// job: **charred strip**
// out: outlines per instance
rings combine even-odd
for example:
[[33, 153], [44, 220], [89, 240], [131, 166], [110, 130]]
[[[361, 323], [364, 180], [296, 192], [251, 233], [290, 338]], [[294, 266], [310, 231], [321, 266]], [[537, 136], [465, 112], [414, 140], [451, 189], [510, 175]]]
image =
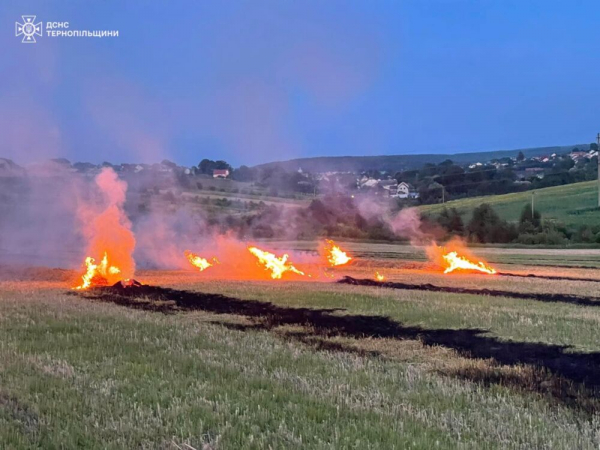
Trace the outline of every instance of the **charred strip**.
[[358, 279], [347, 276], [338, 281], [338, 283], [362, 286], [367, 286], [396, 289], [405, 290], [413, 290], [477, 295], [483, 295], [497, 297], [507, 297], [545, 302], [554, 302], [574, 304], [584, 306], [600, 306], [600, 298], [563, 294], [529, 293], [489, 289], [486, 288], [482, 289], [464, 288], [444, 286], [438, 286], [430, 284], [413, 284], [394, 282], [382, 282], [370, 279]]
[[[202, 311], [218, 314], [227, 314], [246, 317], [251, 321], [250, 325], [226, 325], [242, 331], [251, 330], [274, 330], [281, 326], [296, 325], [308, 327], [311, 333], [295, 335], [288, 332], [287, 336], [309, 343], [316, 338], [341, 336], [359, 339], [366, 338], [417, 339], [427, 346], [441, 346], [456, 350], [461, 356], [478, 359], [492, 359], [503, 365], [530, 365], [550, 372], [555, 376], [571, 381], [575, 389], [582, 391], [583, 398], [570, 395], [568, 389], [549, 390], [550, 394], [575, 407], [593, 413], [597, 412], [597, 404], [592, 400], [600, 396], [600, 353], [578, 352], [568, 346], [542, 343], [506, 341], [489, 335], [486, 329], [431, 329], [404, 324], [385, 316], [354, 314], [336, 308], [330, 309], [295, 308], [275, 305], [269, 302], [236, 298], [223, 295], [188, 291], [144, 285], [118, 285], [94, 288], [87, 291], [70, 291], [69, 294], [92, 300], [110, 302], [131, 308], [167, 313], [171, 312]], [[401, 283], [380, 283], [370, 280], [358, 280], [349, 277], [344, 282], [348, 284], [357, 284], [364, 281], [366, 285], [391, 287]], [[325, 343], [323, 349], [334, 350], [346, 350], [340, 342], [334, 347], [327, 347], [330, 343]], [[526, 385], [526, 389], [536, 389]]]
[[529, 278], [534, 278], [552, 280], [571, 281], [594, 282], [600, 283], [600, 279], [595, 279], [576, 277], [557, 276], [547, 275], [525, 274], [505, 273], [503, 272], [498, 274], [498, 275], [510, 277]]

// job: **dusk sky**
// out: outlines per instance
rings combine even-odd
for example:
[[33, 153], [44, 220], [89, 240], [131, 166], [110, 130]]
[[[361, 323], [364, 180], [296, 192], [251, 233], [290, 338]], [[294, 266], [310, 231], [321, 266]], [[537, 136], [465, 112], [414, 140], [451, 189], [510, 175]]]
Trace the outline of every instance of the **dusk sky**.
[[[66, 157], [72, 161], [157, 162], [166, 158], [183, 165], [197, 164], [203, 158], [224, 159], [236, 166], [307, 156], [447, 153], [589, 143], [600, 129], [598, 75], [600, 64], [600, 3], [593, 1], [426, 1], [330, 1], [111, 1], [2, 1], [0, 7], [0, 155], [22, 163], [52, 157]], [[47, 21], [69, 22], [71, 30], [119, 30], [117, 38], [50, 37], [45, 34]], [[15, 34], [15, 22], [28, 13], [43, 23], [43, 34], [35, 44], [23, 44]]]

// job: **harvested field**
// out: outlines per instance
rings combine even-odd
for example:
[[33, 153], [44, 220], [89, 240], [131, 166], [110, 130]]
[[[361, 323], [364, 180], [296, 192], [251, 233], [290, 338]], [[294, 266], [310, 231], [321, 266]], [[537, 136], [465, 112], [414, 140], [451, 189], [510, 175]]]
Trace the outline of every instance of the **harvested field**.
[[[105, 287], [76, 292], [69, 289], [78, 275], [62, 269], [24, 268], [1, 272], [0, 293], [0, 448], [325, 448], [597, 448], [600, 444], [600, 343], [600, 296], [597, 269], [563, 268], [534, 264], [540, 253], [475, 249], [497, 267], [500, 274], [442, 273], [415, 251], [403, 246], [375, 245], [370, 257], [358, 257], [348, 265], [332, 269], [337, 278], [319, 281], [236, 281], [190, 271], [139, 271], [135, 276], [147, 286], [129, 288]], [[545, 257], [563, 265], [585, 258], [592, 268], [596, 253], [543, 251]], [[347, 244], [354, 256], [368, 245]], [[386, 276], [384, 282], [374, 281], [375, 270]]]

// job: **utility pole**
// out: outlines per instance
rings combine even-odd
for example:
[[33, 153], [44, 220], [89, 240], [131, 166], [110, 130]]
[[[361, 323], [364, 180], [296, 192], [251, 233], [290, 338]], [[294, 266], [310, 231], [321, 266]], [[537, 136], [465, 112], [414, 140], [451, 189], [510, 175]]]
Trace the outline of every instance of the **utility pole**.
[[442, 203], [445, 204], [445, 188], [446, 187], [442, 186]]
[[598, 207], [600, 207], [600, 133], [598, 133], [597, 136], [597, 140], [598, 146], [599, 148], [597, 152], [598, 164]]
[[532, 191], [531, 201], [532, 219], [533, 220], [535, 212], [534, 201], [535, 195], [535, 191], [536, 190]]

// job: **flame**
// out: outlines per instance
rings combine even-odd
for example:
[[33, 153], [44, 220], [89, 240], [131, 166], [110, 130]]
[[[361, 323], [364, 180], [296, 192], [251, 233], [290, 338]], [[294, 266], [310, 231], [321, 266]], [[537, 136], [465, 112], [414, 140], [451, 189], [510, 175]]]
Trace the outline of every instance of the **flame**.
[[301, 275], [305, 275], [304, 273], [296, 268], [290, 263], [288, 261], [289, 255], [285, 254], [279, 258], [272, 253], [261, 250], [256, 247], [248, 247], [248, 251], [258, 259], [259, 264], [263, 265], [266, 270], [271, 270], [271, 279], [281, 279], [283, 274], [286, 272], [292, 272]]
[[191, 264], [202, 272], [215, 264], [219, 264], [218, 258], [214, 257], [212, 258], [211, 262], [188, 250], [187, 249], [184, 253], [190, 263]]
[[[82, 283], [78, 286], [74, 287], [74, 289], [81, 290], [94, 286], [104, 286], [117, 281], [120, 277], [121, 270], [117, 267], [109, 264], [107, 251], [104, 255], [100, 263], [96, 264], [94, 258], [89, 256], [85, 259], [86, 273], [81, 277]], [[114, 276], [119, 275], [118, 278]]]
[[127, 183], [119, 179], [116, 173], [110, 168], [105, 168], [95, 177], [95, 183], [98, 195], [98, 201], [83, 203], [78, 206], [78, 216], [82, 223], [84, 234], [88, 240], [88, 247], [87, 254], [96, 256], [104, 255], [98, 264], [93, 256], [88, 256], [84, 261], [85, 272], [82, 276], [82, 283], [74, 289], [80, 290], [95, 286], [104, 286], [115, 283], [123, 279], [132, 279], [135, 272], [135, 262], [133, 258], [133, 253], [135, 246], [135, 237], [131, 228], [131, 224], [125, 212], [124, 207], [126, 197]]
[[450, 273], [456, 270], [473, 270], [483, 272], [489, 274], [495, 274], [496, 270], [481, 261], [475, 262], [477, 263], [471, 261], [465, 257], [459, 255], [457, 251], [452, 251], [442, 255], [443, 260], [445, 261], [446, 267], [444, 271], [445, 274]]
[[331, 266], [337, 266], [347, 264], [352, 258], [344, 251], [331, 240], [327, 240], [324, 248], [325, 255], [327, 260]]
[[385, 276], [382, 274], [380, 274], [377, 270], [375, 273], [375, 277], [377, 281], [383, 281], [385, 280]]

